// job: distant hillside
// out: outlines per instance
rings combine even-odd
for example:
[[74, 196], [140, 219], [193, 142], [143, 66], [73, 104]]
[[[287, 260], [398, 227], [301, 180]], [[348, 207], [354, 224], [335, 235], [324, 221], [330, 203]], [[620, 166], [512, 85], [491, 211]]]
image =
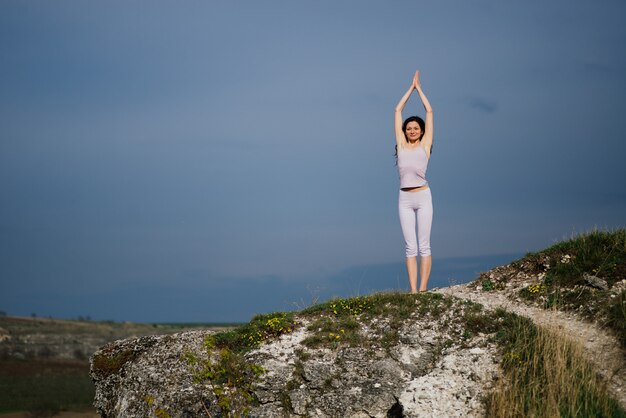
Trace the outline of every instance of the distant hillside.
[[148, 335], [167, 334], [178, 332], [184, 329], [207, 328], [222, 330], [229, 327], [207, 324], [146, 324], [126, 322], [100, 321], [83, 321], [43, 318], [0, 316], [0, 359], [73, 359], [85, 361], [101, 346], [111, 341]]

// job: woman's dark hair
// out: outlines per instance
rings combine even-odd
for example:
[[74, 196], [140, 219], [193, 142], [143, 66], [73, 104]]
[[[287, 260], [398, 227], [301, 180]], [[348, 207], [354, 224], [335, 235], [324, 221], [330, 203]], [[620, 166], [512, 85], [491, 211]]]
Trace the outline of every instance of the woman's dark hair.
[[[405, 139], [408, 143], [408, 140], [406, 140], [406, 128], [409, 122], [417, 122], [421, 129], [421, 135], [419, 139], [421, 141], [422, 138], [425, 132], [425, 123], [423, 119], [421, 117], [417, 116], [410, 116], [412, 117], [408, 117], [403, 123], [402, 126], [402, 130], [405, 135]], [[395, 147], [395, 152], [396, 164], [397, 166], [397, 144]], [[430, 155], [432, 155], [432, 144], [431, 147]]]

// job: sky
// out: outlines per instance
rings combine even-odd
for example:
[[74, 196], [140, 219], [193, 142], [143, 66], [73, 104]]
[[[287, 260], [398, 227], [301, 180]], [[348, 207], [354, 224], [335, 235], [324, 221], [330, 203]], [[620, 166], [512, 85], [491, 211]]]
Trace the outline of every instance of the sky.
[[[0, 9], [0, 309], [8, 314], [153, 322], [247, 321], [253, 314], [304, 307], [332, 296], [354, 296], [374, 291], [407, 289], [403, 241], [397, 214], [398, 177], [394, 156], [393, 110], [419, 68], [423, 87], [434, 109], [434, 146], [427, 173], [434, 204], [431, 287], [466, 282], [481, 272], [593, 228], [612, 229], [626, 227], [626, 116], [626, 24], [626, 3], [620, 0], [433, 1], [82, 1], [3, 0]], [[405, 108], [404, 116], [425, 113], [415, 94]]]

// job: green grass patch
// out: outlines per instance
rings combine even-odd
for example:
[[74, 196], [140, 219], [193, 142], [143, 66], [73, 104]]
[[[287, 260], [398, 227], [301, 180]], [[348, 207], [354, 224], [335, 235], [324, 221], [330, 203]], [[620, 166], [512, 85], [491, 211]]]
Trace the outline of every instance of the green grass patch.
[[486, 279], [487, 280], [482, 280], [481, 285], [483, 291], [491, 291], [495, 289], [495, 284], [493, 281]]
[[[449, 321], [451, 336], [455, 331], [453, 325], [464, 328], [464, 332], [455, 337], [467, 339], [480, 332], [484, 333], [495, 332], [500, 323], [499, 314], [483, 312], [481, 305], [444, 296], [437, 293], [421, 293], [417, 294], [397, 293], [378, 293], [372, 295], [346, 299], [337, 299], [311, 307], [301, 312], [301, 316], [307, 317], [312, 321], [308, 327], [311, 334], [303, 341], [303, 345], [312, 348], [324, 347], [335, 348], [345, 345], [352, 347], [368, 347], [375, 345], [388, 349], [398, 344], [401, 337], [400, 329], [408, 321], [426, 317], [437, 319], [449, 313], [453, 319]], [[362, 331], [366, 325], [369, 329], [367, 337]]]
[[88, 363], [81, 364], [58, 361], [35, 361], [1, 360], [0, 365], [0, 412], [23, 411], [29, 411], [34, 415], [49, 415], [64, 410], [79, 410], [92, 409], [92, 403], [96, 392], [88, 373]]
[[451, 300], [440, 294], [427, 292], [416, 294], [389, 292], [387, 293], [377, 293], [370, 295], [344, 299], [334, 299], [327, 302], [310, 307], [300, 312], [303, 317], [312, 317], [320, 314], [341, 317], [351, 316], [368, 320], [378, 317], [384, 317], [392, 321], [405, 320], [413, 313], [439, 315], [451, 306]]
[[[512, 265], [531, 274], [544, 274], [542, 283], [531, 284], [520, 290], [520, 296], [531, 303], [537, 303], [548, 309], [556, 309], [573, 312], [585, 319], [603, 324], [613, 331], [624, 348], [626, 348], [626, 322], [624, 289], [618, 292], [611, 289], [614, 285], [626, 279], [626, 228], [613, 231], [593, 231], [556, 244], [544, 250], [534, 253], [530, 253], [521, 259], [514, 261]], [[604, 281], [609, 289], [594, 288], [588, 281], [589, 275]], [[485, 287], [485, 280], [481, 284]]]
[[244, 352], [257, 347], [268, 340], [279, 337], [280, 335], [292, 332], [296, 325], [293, 312], [278, 312], [274, 313], [256, 316], [248, 323], [229, 331], [218, 333], [214, 335], [216, 347], [225, 348], [238, 352]]
[[626, 229], [619, 229], [614, 231], [604, 231], [598, 230], [583, 234], [558, 243], [542, 251], [528, 254], [523, 258], [513, 263], [528, 262], [533, 262], [536, 272], [544, 271], [545, 263], [549, 265], [549, 272], [547, 280], [552, 284], [568, 287], [572, 287], [576, 285], [585, 285], [584, 275], [589, 274], [605, 279], [610, 286], [619, 281], [626, 279]]
[[321, 316], [310, 324], [307, 329], [313, 333], [310, 336], [304, 339], [302, 343], [305, 346], [310, 348], [327, 347], [335, 348], [344, 343], [354, 347], [362, 345], [364, 338], [360, 333], [361, 325], [355, 318], [348, 316], [339, 317]]
[[618, 295], [610, 300], [606, 309], [607, 317], [607, 324], [617, 335], [622, 346], [626, 348], [626, 291], [623, 291]]
[[[366, 296], [342, 299], [334, 299], [327, 302], [310, 307], [302, 311], [300, 315], [312, 321], [308, 327], [311, 334], [303, 341], [303, 345], [312, 348], [324, 347], [337, 348], [342, 345], [366, 347], [375, 344], [379, 344], [386, 348], [390, 347], [396, 344], [400, 336], [397, 330], [416, 312], [422, 313], [436, 311], [444, 297], [438, 294], [426, 293], [416, 295], [395, 293], [378, 293]], [[384, 326], [379, 334], [373, 331], [373, 335], [368, 339], [361, 333], [364, 324], [372, 325], [376, 320], [385, 320]]]

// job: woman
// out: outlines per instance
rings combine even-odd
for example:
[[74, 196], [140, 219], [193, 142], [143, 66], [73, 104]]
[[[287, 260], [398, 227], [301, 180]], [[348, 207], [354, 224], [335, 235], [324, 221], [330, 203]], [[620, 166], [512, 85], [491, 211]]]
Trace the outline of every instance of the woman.
[[[433, 114], [431, 106], [422, 90], [418, 70], [416, 72], [411, 85], [398, 104], [395, 109], [395, 126], [397, 161], [400, 180], [399, 205], [399, 214], [401, 226], [405, 241], [407, 271], [411, 293], [417, 293], [417, 278], [418, 268], [417, 257], [419, 249], [420, 261], [420, 282], [419, 291], [426, 291], [431, 270], [432, 262], [430, 247], [430, 236], [433, 212], [432, 205], [432, 197], [426, 178], [426, 171], [432, 148], [433, 136]], [[426, 113], [426, 121], [414, 115], [402, 122], [402, 111], [414, 90], [418, 92]], [[416, 217], [418, 233], [416, 237]]]

